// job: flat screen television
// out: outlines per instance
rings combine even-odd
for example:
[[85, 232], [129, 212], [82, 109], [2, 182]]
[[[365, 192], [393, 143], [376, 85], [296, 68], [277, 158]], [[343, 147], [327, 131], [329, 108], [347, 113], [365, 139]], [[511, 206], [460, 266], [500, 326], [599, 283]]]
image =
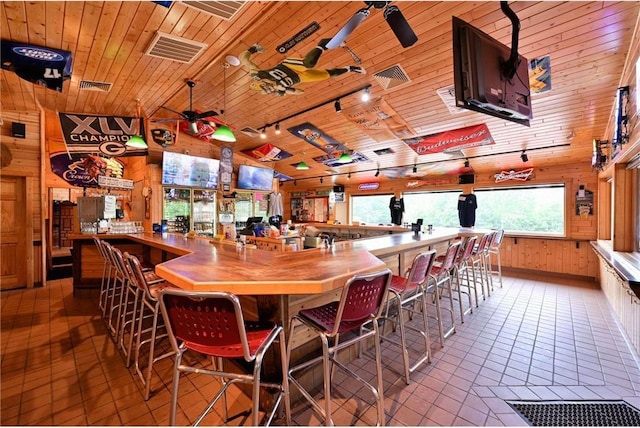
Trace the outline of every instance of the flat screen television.
[[270, 191], [273, 189], [273, 183], [274, 173], [272, 169], [251, 166], [249, 165], [239, 165], [237, 188], [245, 190]]
[[528, 126], [530, 121], [533, 117], [528, 72], [528, 61], [522, 55], [518, 55], [519, 61], [515, 74], [512, 79], [505, 78], [500, 64], [510, 58], [511, 49], [483, 32], [457, 17], [453, 17], [454, 86], [456, 103], [458, 107], [483, 113]]
[[199, 188], [216, 189], [218, 182], [219, 167], [220, 161], [216, 159], [192, 156], [173, 152], [163, 152], [162, 175], [162, 184]]

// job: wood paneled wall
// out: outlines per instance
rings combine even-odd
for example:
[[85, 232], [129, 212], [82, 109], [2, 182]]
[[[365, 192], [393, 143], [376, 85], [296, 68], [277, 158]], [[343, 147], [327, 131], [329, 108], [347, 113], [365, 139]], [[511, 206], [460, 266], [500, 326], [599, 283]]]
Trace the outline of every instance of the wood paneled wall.
[[[27, 177], [27, 189], [29, 213], [32, 229], [27, 231], [26, 239], [32, 242], [27, 242], [27, 269], [33, 272], [28, 287], [42, 284], [44, 273], [42, 267], [43, 218], [42, 214], [46, 204], [41, 182], [41, 117], [39, 112], [19, 112], [3, 111], [0, 115], [3, 123], [0, 127], [1, 143], [3, 147], [2, 154], [2, 164], [7, 166], [0, 168], [0, 175], [9, 176]], [[25, 138], [17, 138], [12, 136], [12, 126], [14, 122], [25, 124]]]

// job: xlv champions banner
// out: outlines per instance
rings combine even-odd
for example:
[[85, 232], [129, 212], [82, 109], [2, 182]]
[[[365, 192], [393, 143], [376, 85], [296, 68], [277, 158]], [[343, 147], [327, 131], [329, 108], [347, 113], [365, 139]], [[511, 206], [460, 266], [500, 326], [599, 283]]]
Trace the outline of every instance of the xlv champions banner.
[[134, 135], [144, 135], [141, 125], [141, 119], [136, 117], [99, 116], [65, 113], [60, 112], [59, 117], [62, 131], [67, 150], [70, 155], [77, 154], [98, 153], [110, 157], [133, 156], [146, 156], [148, 153], [147, 149], [133, 148], [126, 145], [127, 141]]

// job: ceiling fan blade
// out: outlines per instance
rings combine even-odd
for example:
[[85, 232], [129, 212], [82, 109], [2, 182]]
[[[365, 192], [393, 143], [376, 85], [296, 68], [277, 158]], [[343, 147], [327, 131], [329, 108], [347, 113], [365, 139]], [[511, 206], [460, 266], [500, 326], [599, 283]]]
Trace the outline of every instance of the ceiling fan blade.
[[384, 11], [384, 17], [388, 24], [403, 47], [406, 48], [411, 46], [417, 42], [418, 38], [405, 18], [397, 6], [387, 6]]
[[167, 123], [179, 121], [184, 119], [181, 118], [177, 119], [178, 118], [161, 118], [159, 119], [151, 119], [150, 122], [155, 123]]
[[350, 19], [328, 43], [327, 42], [326, 49], [333, 49], [339, 47], [354, 30], [363, 22], [365, 18], [369, 16], [370, 12], [369, 8], [364, 8], [357, 11]]
[[182, 113], [184, 112], [179, 112], [170, 108], [163, 106], [159, 106], [162, 108], [178, 115], [182, 118], [188, 118]]
[[215, 111], [211, 110], [210, 111], [206, 111], [201, 113], [198, 113], [194, 116], [198, 119], [200, 119], [209, 117], [218, 116], [219, 113]]

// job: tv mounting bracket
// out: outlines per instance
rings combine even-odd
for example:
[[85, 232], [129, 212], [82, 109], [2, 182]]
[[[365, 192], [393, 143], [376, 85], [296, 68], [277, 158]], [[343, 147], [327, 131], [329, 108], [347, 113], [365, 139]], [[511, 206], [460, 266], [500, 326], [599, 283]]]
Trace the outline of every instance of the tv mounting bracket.
[[512, 40], [510, 57], [505, 61], [501, 61], [501, 71], [504, 78], [511, 80], [515, 75], [520, 61], [518, 57], [518, 45], [520, 25], [520, 20], [509, 6], [507, 1], [500, 1], [502, 12], [512, 21]]

